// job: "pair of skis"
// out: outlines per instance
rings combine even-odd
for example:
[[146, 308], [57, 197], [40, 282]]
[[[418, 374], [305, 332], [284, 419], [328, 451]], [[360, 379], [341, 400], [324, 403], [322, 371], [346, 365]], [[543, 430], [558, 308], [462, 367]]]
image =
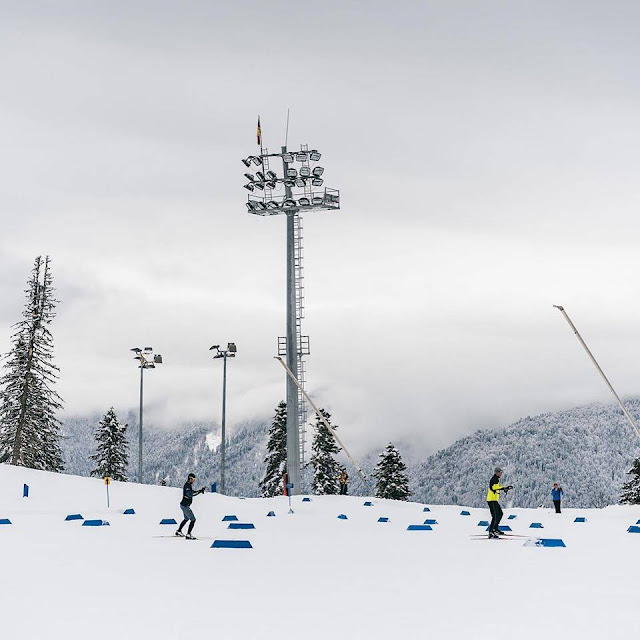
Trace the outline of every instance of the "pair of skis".
[[499, 534], [497, 538], [491, 538], [486, 534], [473, 534], [469, 537], [473, 540], [501, 540], [499, 539], [508, 540], [515, 540], [528, 539], [532, 538], [532, 536], [516, 534], [508, 533]]

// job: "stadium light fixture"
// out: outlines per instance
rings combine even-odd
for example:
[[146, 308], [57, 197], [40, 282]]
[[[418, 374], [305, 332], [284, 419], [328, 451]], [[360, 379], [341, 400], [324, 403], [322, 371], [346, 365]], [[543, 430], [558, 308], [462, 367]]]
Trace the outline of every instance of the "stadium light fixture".
[[137, 347], [130, 350], [136, 353], [135, 359], [139, 361], [140, 374], [139, 397], [139, 441], [138, 464], [138, 481], [141, 485], [143, 479], [142, 466], [142, 455], [143, 451], [142, 447], [143, 435], [143, 388], [144, 378], [143, 374], [146, 369], [155, 369], [157, 364], [162, 364], [162, 356], [159, 354], [153, 354], [153, 347], [145, 347], [143, 352], [143, 349]]
[[227, 359], [236, 357], [237, 349], [235, 343], [227, 343], [227, 348], [221, 350], [219, 345], [212, 346], [209, 350], [215, 350], [213, 357], [215, 359], [223, 359], [223, 383], [222, 406], [221, 439], [221, 448], [220, 491], [221, 495], [225, 493], [226, 457], [226, 409], [227, 367]]
[[[254, 172], [251, 180], [250, 173], [244, 175], [248, 183], [253, 186], [254, 193], [248, 195], [246, 202], [247, 211], [254, 215], [268, 216], [285, 215], [287, 219], [287, 246], [288, 256], [295, 255], [295, 243], [301, 239], [301, 226], [298, 222], [303, 212], [326, 210], [335, 210], [340, 208], [339, 190], [324, 189], [323, 167], [314, 166], [321, 158], [320, 152], [302, 145], [299, 150], [288, 150], [286, 144], [276, 153], [269, 153], [258, 139], [259, 155], [250, 155], [242, 162]], [[295, 496], [303, 490], [301, 471], [304, 465], [305, 410], [299, 404], [298, 391], [294, 383], [287, 379], [287, 468]], [[287, 329], [286, 344], [288, 348], [283, 353], [292, 371], [298, 371], [302, 364], [302, 357], [308, 353], [297, 349], [300, 325], [299, 311], [292, 293], [302, 286], [302, 273], [295, 260], [287, 259], [287, 282]], [[284, 194], [276, 190], [282, 186]]]

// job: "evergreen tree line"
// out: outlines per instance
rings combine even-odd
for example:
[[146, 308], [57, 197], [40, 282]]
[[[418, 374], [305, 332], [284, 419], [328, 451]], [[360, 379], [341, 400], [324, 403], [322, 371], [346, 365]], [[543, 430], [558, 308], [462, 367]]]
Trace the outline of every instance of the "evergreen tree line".
[[[323, 419], [316, 415], [312, 445], [312, 454], [308, 464], [312, 473], [311, 492], [316, 495], [334, 495], [340, 493], [340, 474], [346, 474], [346, 469], [335, 459], [341, 450], [337, 444], [335, 438], [324, 422], [325, 419], [335, 431], [338, 427], [332, 424], [330, 414], [321, 408]], [[265, 476], [260, 484], [262, 497], [272, 497], [284, 494], [284, 474], [286, 470], [287, 447], [286, 442], [286, 422], [287, 410], [284, 400], [278, 404], [268, 435]], [[380, 455], [380, 459], [373, 474], [376, 481], [376, 497], [398, 500], [407, 500], [410, 494], [407, 466], [403, 463], [400, 452], [390, 443]]]

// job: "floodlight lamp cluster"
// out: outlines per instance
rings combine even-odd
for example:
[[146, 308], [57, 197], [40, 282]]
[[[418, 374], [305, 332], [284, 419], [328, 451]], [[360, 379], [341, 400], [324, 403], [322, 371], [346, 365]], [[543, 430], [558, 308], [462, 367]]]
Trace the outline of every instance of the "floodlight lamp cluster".
[[215, 352], [213, 356], [214, 359], [228, 357], [235, 357], [237, 352], [237, 348], [235, 343], [229, 342], [227, 345], [226, 349], [221, 349], [219, 345], [215, 345], [211, 346], [209, 350], [214, 350]]
[[157, 364], [162, 364], [163, 362], [162, 355], [158, 354], [153, 354], [153, 347], [146, 347], [143, 349], [137, 347], [130, 350], [135, 353], [134, 360], [140, 361], [140, 368], [149, 369], [155, 368]]
[[291, 167], [287, 168], [284, 176], [280, 177], [272, 170], [264, 170], [264, 157], [281, 157], [285, 163], [290, 164], [296, 162], [306, 163], [320, 160], [322, 154], [316, 150], [311, 151], [287, 152], [276, 154], [268, 154], [264, 156], [250, 156], [241, 161], [249, 168], [253, 164], [261, 166], [263, 170], [257, 170], [255, 174], [247, 172], [243, 174], [248, 181], [243, 187], [251, 192], [263, 191], [267, 188], [273, 190], [280, 185], [290, 188], [296, 187], [303, 188], [309, 185], [315, 187], [322, 186], [324, 181], [322, 177], [325, 168], [317, 166], [312, 169], [306, 164], [298, 169]]
[[[289, 213], [305, 209], [339, 209], [339, 191], [331, 189], [315, 190], [324, 184], [324, 166], [310, 166], [310, 162], [318, 162], [322, 154], [316, 149], [308, 150], [302, 147], [300, 151], [284, 151], [280, 153], [268, 154], [265, 149], [260, 156], [249, 156], [241, 161], [248, 168], [254, 165], [260, 168], [253, 173], [247, 172], [243, 174], [247, 181], [243, 188], [250, 192], [246, 204], [248, 212], [260, 215], [275, 215], [279, 213]], [[283, 170], [281, 176], [269, 168], [269, 158], [280, 158], [283, 162]], [[273, 194], [280, 186], [285, 188], [285, 195]], [[290, 165], [301, 163], [299, 167]], [[302, 190], [296, 194], [294, 190]]]

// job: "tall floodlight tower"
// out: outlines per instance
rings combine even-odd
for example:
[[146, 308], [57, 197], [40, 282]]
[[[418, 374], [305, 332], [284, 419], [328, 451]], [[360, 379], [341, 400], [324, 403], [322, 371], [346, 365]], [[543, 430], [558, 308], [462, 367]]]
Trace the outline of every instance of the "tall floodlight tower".
[[[324, 168], [317, 164], [321, 157], [320, 152], [302, 144], [299, 151], [289, 151], [285, 144], [279, 153], [270, 153], [262, 144], [261, 130], [258, 124], [258, 142], [261, 154], [250, 156], [242, 160], [249, 172], [244, 174], [248, 181], [244, 186], [250, 192], [246, 204], [247, 210], [252, 214], [264, 216], [286, 215], [286, 337], [278, 338], [278, 354], [286, 357], [287, 366], [295, 373], [299, 383], [303, 386], [305, 374], [303, 357], [309, 354], [309, 338], [301, 334], [301, 323], [304, 313], [303, 276], [303, 242], [302, 213], [326, 210], [336, 210], [340, 208], [340, 195], [338, 190], [323, 187]], [[286, 376], [287, 422], [287, 471], [293, 494], [301, 493], [301, 468], [304, 464], [306, 409], [305, 399], [293, 380]], [[270, 165], [271, 160], [274, 164], [273, 170]], [[277, 172], [281, 163], [281, 173]], [[255, 174], [250, 172], [255, 166]]]

